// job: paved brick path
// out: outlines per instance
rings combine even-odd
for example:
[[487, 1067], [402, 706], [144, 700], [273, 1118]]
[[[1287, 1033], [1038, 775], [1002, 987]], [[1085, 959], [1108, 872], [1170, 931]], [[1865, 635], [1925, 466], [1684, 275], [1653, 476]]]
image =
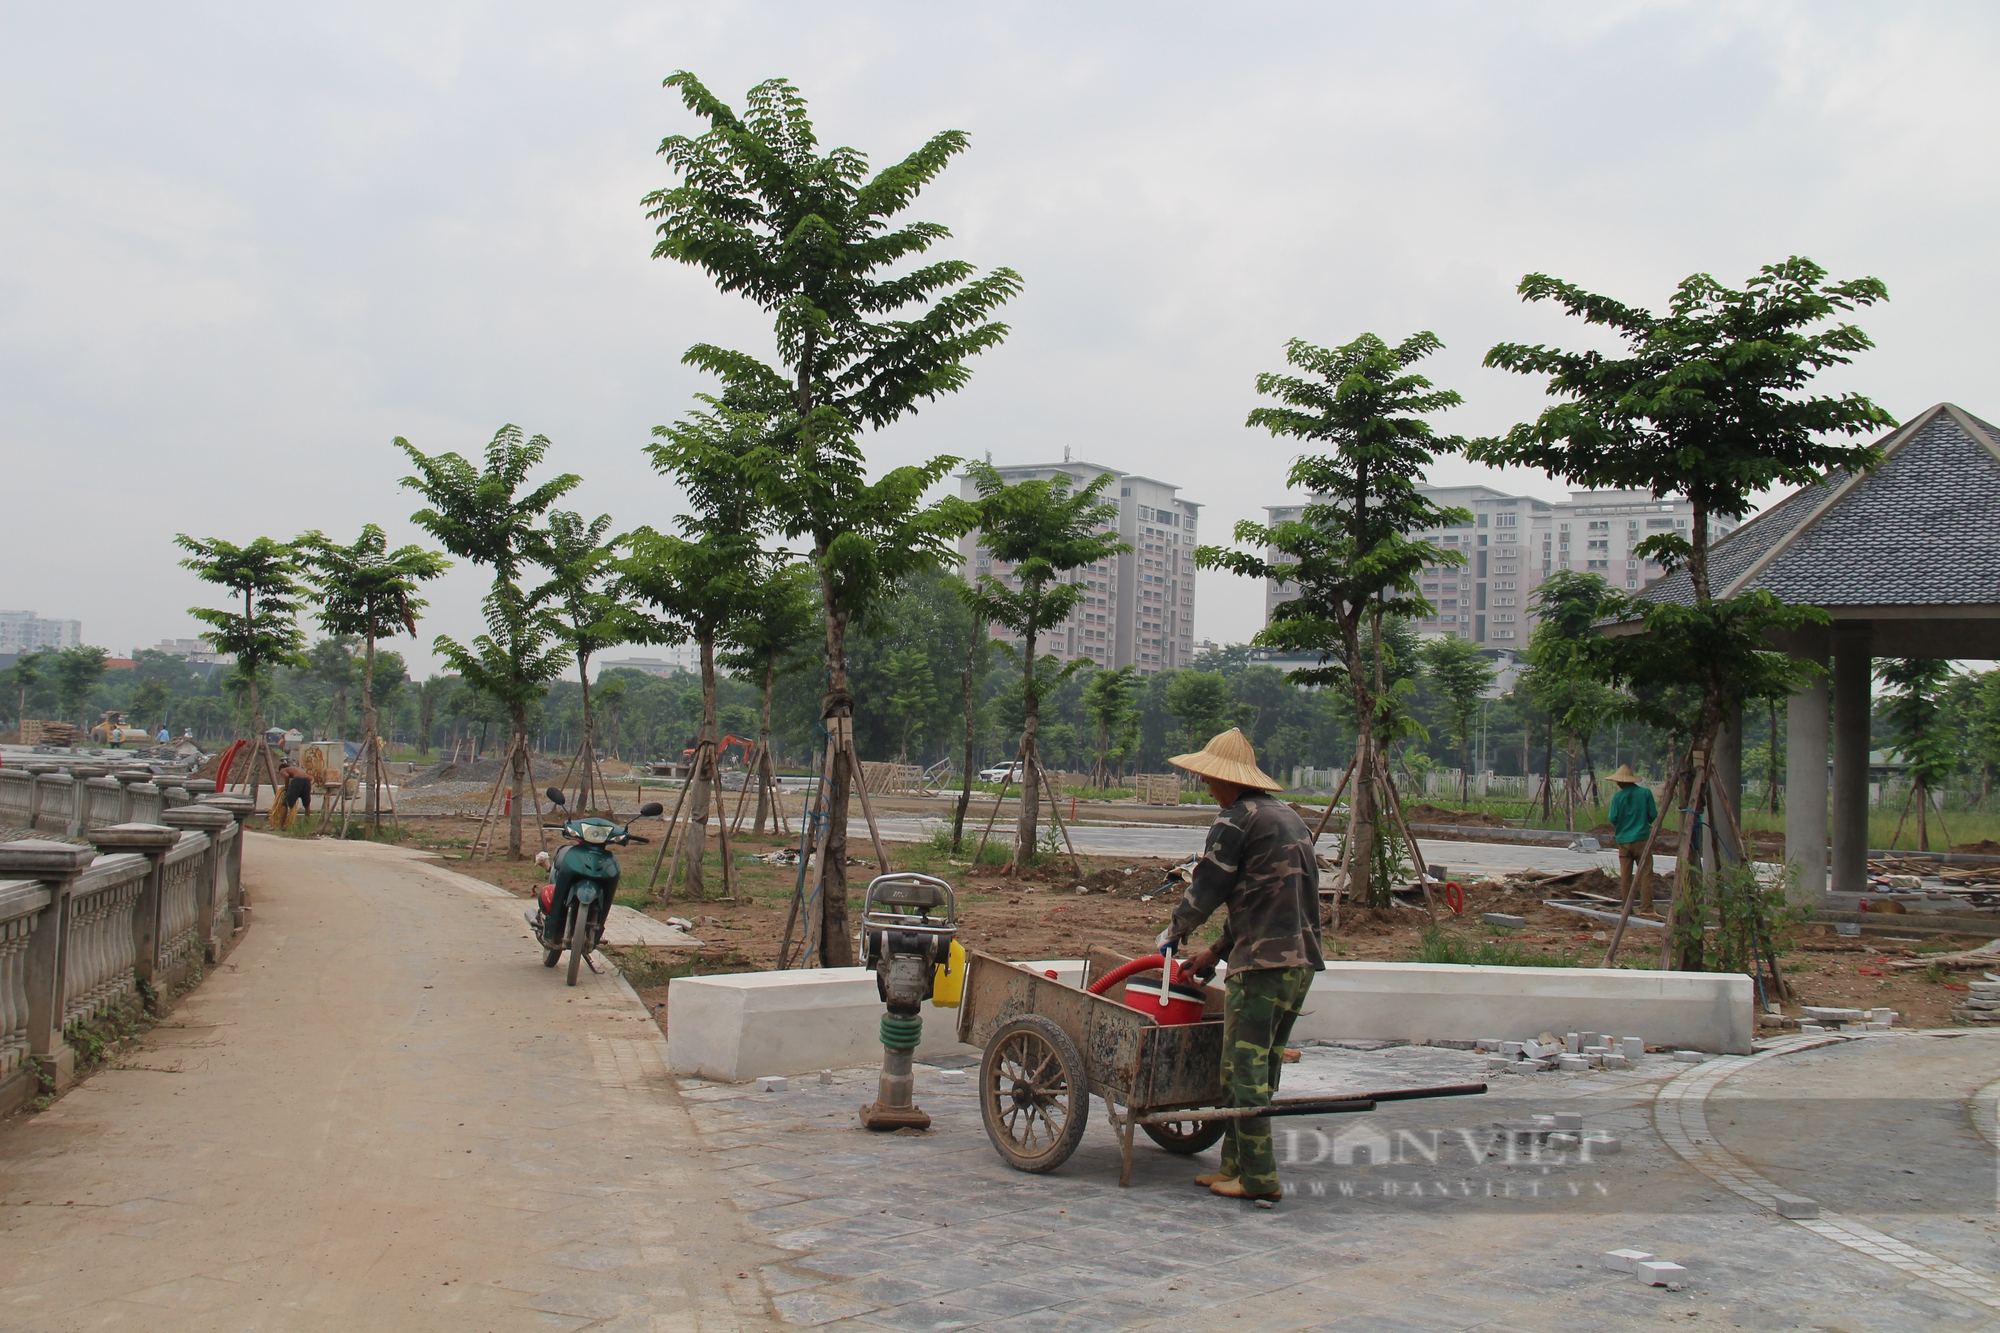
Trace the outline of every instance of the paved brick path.
[[[841, 1071], [835, 1087], [797, 1079], [785, 1094], [682, 1080], [697, 1121], [750, 1221], [795, 1256], [765, 1271], [780, 1311], [793, 1322], [856, 1330], [1232, 1330], [1597, 1330], [1677, 1323], [1779, 1329], [1993, 1328], [1993, 1311], [1755, 1209], [1690, 1168], [1652, 1130], [1654, 1092], [1684, 1067], [1652, 1058], [1632, 1075], [1503, 1077], [1486, 1098], [1404, 1105], [1370, 1115], [1298, 1121], [1284, 1203], [1269, 1211], [1215, 1199], [1186, 1183], [1215, 1158], [1176, 1159], [1141, 1142], [1130, 1190], [1118, 1189], [1116, 1144], [1099, 1107], [1076, 1157], [1051, 1176], [1027, 1176], [1003, 1166], [981, 1130], [972, 1080], [949, 1084], [920, 1066], [919, 1101], [936, 1119], [928, 1135], [873, 1136], [857, 1128], [854, 1107], [873, 1093], [870, 1070]], [[1461, 1082], [1484, 1062], [1456, 1052], [1405, 1048], [1369, 1053], [1308, 1049], [1285, 1091]], [[1478, 1158], [1462, 1133], [1490, 1121], [1561, 1110], [1584, 1110], [1587, 1126], [1620, 1136], [1625, 1151], [1585, 1164]], [[1984, 1186], [1987, 1204], [1975, 1218], [1899, 1219], [1927, 1227], [1935, 1249], [1994, 1273], [1993, 1154], [1972, 1135], [1937, 1147]], [[1636, 1246], [1690, 1268], [1686, 1290], [1647, 1289], [1600, 1266], [1604, 1250]], [[1934, 1057], [1905, 1037], [1834, 1055], [1885, 1075], [1897, 1061]], [[1839, 1136], [1839, 1111], [1833, 1106], [1818, 1124], [1793, 1126], [1802, 1144], [1815, 1132]], [[1353, 1167], [1349, 1145], [1372, 1140], [1374, 1165]], [[1867, 1168], [1849, 1156], [1834, 1175]], [[1437, 1161], [1424, 1157], [1437, 1130]]]

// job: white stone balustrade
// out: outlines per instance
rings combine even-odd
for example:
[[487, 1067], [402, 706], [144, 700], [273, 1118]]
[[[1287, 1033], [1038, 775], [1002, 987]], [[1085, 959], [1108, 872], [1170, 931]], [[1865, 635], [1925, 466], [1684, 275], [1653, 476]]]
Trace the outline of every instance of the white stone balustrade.
[[92, 1018], [135, 994], [138, 977], [134, 914], [150, 870], [146, 858], [135, 854], [102, 855], [74, 884], [69, 899], [62, 995], [62, 1023], [65, 1028]]

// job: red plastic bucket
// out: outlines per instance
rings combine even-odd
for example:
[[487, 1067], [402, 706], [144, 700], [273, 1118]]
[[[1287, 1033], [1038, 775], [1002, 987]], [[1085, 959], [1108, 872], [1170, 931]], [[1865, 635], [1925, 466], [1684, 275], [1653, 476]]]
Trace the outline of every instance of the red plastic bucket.
[[1161, 979], [1155, 976], [1133, 976], [1125, 982], [1124, 1003], [1129, 1007], [1144, 1013], [1163, 1025], [1178, 1025], [1200, 1022], [1204, 1014], [1204, 991], [1199, 986], [1180, 982], [1174, 983], [1165, 1007], [1161, 1003]]

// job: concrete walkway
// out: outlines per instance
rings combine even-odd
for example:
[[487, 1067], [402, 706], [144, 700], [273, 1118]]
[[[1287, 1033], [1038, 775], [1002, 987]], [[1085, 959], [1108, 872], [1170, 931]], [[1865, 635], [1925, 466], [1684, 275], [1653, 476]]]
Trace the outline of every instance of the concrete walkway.
[[255, 923], [234, 954], [117, 1068], [101, 1072], [46, 1112], [0, 1126], [0, 1329], [480, 1329], [728, 1330], [768, 1326], [767, 1299], [755, 1273], [775, 1252], [749, 1241], [704, 1164], [688, 1117], [664, 1070], [664, 1042], [632, 993], [607, 972], [568, 989], [528, 941], [519, 901], [386, 848], [251, 836], [244, 862]]

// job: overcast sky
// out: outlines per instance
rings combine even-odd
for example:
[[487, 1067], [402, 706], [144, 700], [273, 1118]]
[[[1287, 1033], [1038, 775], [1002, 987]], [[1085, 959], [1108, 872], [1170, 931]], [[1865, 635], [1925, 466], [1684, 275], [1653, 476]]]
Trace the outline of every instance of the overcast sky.
[[[941, 252], [1024, 275], [1006, 345], [978, 359], [969, 389], [868, 441], [881, 467], [947, 452], [1011, 462], [1075, 456], [1174, 482], [1207, 507], [1206, 538], [1282, 499], [1291, 450], [1243, 425], [1258, 371], [1280, 366], [1284, 342], [1434, 330], [1448, 345], [1429, 372], [1468, 400], [1438, 424], [1472, 435], [1536, 411], [1537, 386], [1478, 365], [1495, 340], [1580, 340], [1560, 316], [1513, 295], [1522, 274], [1544, 270], [1656, 308], [1690, 271], [1737, 281], [1789, 253], [1888, 283], [1893, 302], [1861, 317], [1880, 348], [1828, 383], [1863, 389], [1900, 418], [1942, 399], [1994, 415], [1999, 10], [1982, 4], [882, 4], [390, 5], [0, 4], [0, 606], [82, 620], [86, 639], [120, 652], [196, 631], [184, 608], [206, 597], [169, 545], [176, 530], [240, 540], [320, 528], [347, 541], [368, 520], [412, 540], [394, 437], [473, 454], [504, 421], [553, 438], [552, 464], [586, 477], [575, 506], [628, 526], [668, 522], [676, 500], [639, 451], [705, 384], [678, 359], [697, 340], [767, 348], [763, 318], [684, 268], [654, 259], [640, 196], [670, 180], [655, 151], [662, 136], [696, 127], [660, 80], [687, 67], [732, 103], [761, 78], [787, 76], [809, 95], [824, 144], [852, 144], [884, 166], [944, 127], [968, 131], [972, 144], [914, 211], [954, 229]], [[1261, 627], [1261, 596], [1210, 573], [1198, 598], [1196, 635], [1237, 642]], [[428, 669], [430, 635], [476, 633], [481, 574], [459, 567], [438, 587], [412, 666]], [[1433, 476], [1559, 496], [1549, 479], [1445, 461]]]

